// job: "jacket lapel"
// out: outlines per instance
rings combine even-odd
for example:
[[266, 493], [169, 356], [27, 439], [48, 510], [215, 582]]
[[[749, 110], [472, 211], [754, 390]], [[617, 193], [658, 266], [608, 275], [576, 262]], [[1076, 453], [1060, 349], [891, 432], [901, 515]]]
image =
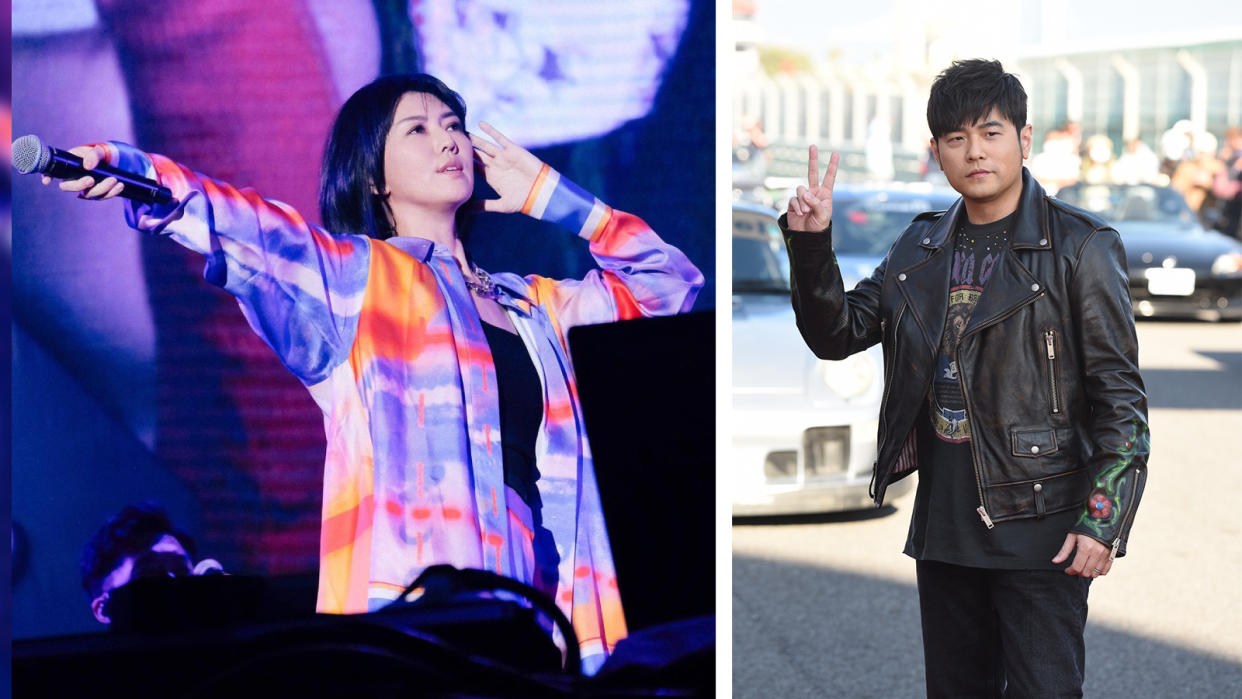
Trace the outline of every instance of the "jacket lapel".
[[951, 257], [945, 249], [958, 216], [965, 211], [960, 197], [917, 243], [927, 256], [923, 259], [906, 268], [897, 270], [897, 285], [924, 336], [928, 352], [934, 355], [938, 350], [947, 312], [949, 277]]
[[1001, 262], [986, 283], [963, 334], [965, 336], [980, 327], [991, 323], [1039, 297], [1043, 292], [1043, 286], [1029, 270], [1019, 261], [1011, 246], [1002, 257]]
[[988, 280], [968, 323], [963, 332], [963, 337], [1012, 313], [1020, 307], [1033, 301], [1044, 293], [1043, 283], [1023, 264], [1017, 253], [1021, 250], [1051, 250], [1050, 237], [1046, 227], [1043, 203], [1043, 190], [1024, 167], [1023, 176], [1023, 194], [1009, 234], [1010, 243], [999, 264]]

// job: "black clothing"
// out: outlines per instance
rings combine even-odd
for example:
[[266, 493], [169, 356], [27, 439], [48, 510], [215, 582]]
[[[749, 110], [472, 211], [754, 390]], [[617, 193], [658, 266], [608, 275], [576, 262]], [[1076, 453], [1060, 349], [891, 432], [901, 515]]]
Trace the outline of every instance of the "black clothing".
[[[1144, 483], [1148, 450], [1146, 397], [1137, 365], [1137, 344], [1123, 249], [1118, 232], [1086, 213], [1048, 196], [1024, 168], [1023, 189], [1006, 249], [960, 338], [956, 357], [964, 399], [972, 418], [970, 443], [978, 484], [980, 526], [1071, 511], [1080, 513], [1072, 530], [1109, 544], [1121, 556]], [[886, 381], [880, 416], [873, 497], [881, 505], [887, 485], [917, 469], [921, 460], [914, 427], [930, 387], [947, 312], [951, 266], [950, 235], [965, 210], [960, 198], [948, 211], [919, 215], [898, 239], [874, 274], [846, 293], [831, 249], [831, 225], [826, 233], [788, 232], [786, 217], [780, 218], [791, 260], [791, 294], [799, 328], [809, 347], [822, 359], [840, 359], [882, 341]]]
[[[961, 335], [987, 282], [1004, 252], [1008, 231], [1013, 219], [1012, 215], [985, 225], [973, 225], [963, 218], [954, 237], [948, 308], [937, 356], [937, 365], [929, 395], [931, 417], [936, 434], [946, 442], [961, 443], [969, 441], [969, 420], [954, 358]], [[970, 457], [967, 449], [966, 458], [968, 465]]]
[[536, 442], [543, 412], [542, 384], [522, 339], [516, 334], [483, 322], [482, 326], [491, 352], [497, 376], [504, 480], [532, 510], [537, 512], [541, 503], [536, 483], [539, 477], [535, 461]]
[[912, 558], [987, 568], [1064, 570], [1068, 563], [1056, 565], [1050, 562], [1080, 513], [1071, 509], [1043, 518], [1014, 520], [992, 530], [979, 526], [977, 486], [970, 445], [970, 417], [966, 411], [954, 357], [962, 330], [967, 326], [979, 297], [987, 293], [987, 283], [1007, 246], [1013, 215], [988, 224], [973, 225], [963, 219], [954, 237], [948, 311], [927, 406], [915, 422], [920, 468], [920, 476], [905, 551]]
[[1056, 565], [1051, 562], [1081, 513], [1076, 507], [1040, 518], [1016, 519], [1005, 522], [990, 530], [980, 524], [974, 471], [968, 442], [954, 443], [944, 441], [935, 435], [925, 408], [916, 425], [920, 466], [918, 484], [904, 554], [921, 561], [936, 561], [963, 566], [1000, 569], [1053, 570], [1063, 575], [1073, 558]]
[[920, 560], [916, 565], [925, 658], [927, 697], [933, 699], [968, 697], [1081, 697], [1085, 665], [1084, 631], [1090, 580], [1058, 571], [1010, 570], [988, 570]]

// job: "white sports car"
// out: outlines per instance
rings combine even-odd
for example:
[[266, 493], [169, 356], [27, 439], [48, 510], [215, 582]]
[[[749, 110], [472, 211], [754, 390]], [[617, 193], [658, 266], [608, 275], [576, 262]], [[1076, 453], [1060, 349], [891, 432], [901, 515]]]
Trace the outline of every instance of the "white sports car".
[[[869, 488], [875, 458], [879, 408], [884, 388], [882, 354], [879, 345], [840, 361], [819, 360], [807, 348], [798, 331], [790, 302], [788, 257], [777, 224], [777, 212], [761, 205], [739, 202], [733, 206], [732, 266], [733, 282], [732, 512], [735, 516], [859, 510], [873, 506]], [[946, 209], [956, 196], [952, 193], [850, 187], [839, 184], [834, 195], [834, 249], [848, 288], [874, 271], [893, 241], [919, 212]], [[889, 500], [908, 492], [912, 479], [905, 479], [888, 488]]]

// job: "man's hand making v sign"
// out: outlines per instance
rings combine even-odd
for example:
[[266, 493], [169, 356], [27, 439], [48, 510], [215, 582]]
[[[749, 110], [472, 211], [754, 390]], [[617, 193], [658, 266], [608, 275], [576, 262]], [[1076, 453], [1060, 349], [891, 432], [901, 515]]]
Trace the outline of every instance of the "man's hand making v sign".
[[818, 149], [812, 144], [809, 148], [808, 177], [808, 186], [798, 186], [795, 196], [789, 200], [787, 212], [787, 228], [791, 230], [817, 232], [827, 229], [831, 220], [832, 206], [832, 191], [835, 181], [839, 159], [839, 153], [831, 152], [827, 170], [821, 182], [818, 177]]

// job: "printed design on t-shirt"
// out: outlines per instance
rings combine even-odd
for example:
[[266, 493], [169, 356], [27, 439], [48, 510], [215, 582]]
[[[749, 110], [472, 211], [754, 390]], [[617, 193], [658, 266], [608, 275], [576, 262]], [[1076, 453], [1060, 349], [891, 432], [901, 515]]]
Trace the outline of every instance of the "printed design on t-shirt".
[[976, 233], [964, 229], [959, 229], [954, 246], [947, 314], [938, 354], [936, 371], [929, 396], [931, 418], [936, 435], [942, 440], [955, 443], [966, 442], [971, 438], [970, 426], [955, 357], [956, 349], [980, 296], [1004, 249], [1006, 231], [1002, 228]]

